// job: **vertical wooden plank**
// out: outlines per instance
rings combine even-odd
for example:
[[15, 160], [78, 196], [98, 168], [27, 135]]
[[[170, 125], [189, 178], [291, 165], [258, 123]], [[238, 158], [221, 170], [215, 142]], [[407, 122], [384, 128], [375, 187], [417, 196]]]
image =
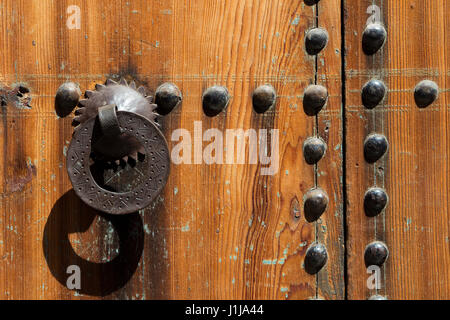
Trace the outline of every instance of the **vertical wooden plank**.
[[[348, 226], [348, 297], [352, 299], [365, 299], [376, 293], [391, 299], [447, 299], [450, 291], [449, 281], [448, 202], [447, 190], [449, 142], [447, 130], [448, 108], [448, 68], [446, 47], [448, 23], [444, 13], [449, 10], [446, 1], [432, 0], [422, 2], [400, 1], [361, 1], [356, 4], [346, 1], [346, 87], [346, 112], [348, 133], [346, 140], [348, 153], [346, 166], [348, 202], [347, 220]], [[361, 35], [368, 17], [367, 8], [374, 3], [381, 8], [381, 20], [386, 27], [388, 36], [384, 48], [372, 57], [365, 56], [361, 48]], [[365, 245], [374, 240], [385, 241], [391, 253], [382, 270], [382, 287], [377, 291], [368, 289], [366, 283], [368, 276], [363, 259]], [[390, 146], [387, 155], [373, 166], [365, 162], [362, 150], [365, 136], [372, 132], [382, 133], [387, 136]], [[366, 189], [374, 185], [385, 188], [389, 197], [388, 209], [376, 218], [369, 218], [364, 215], [363, 199]], [[388, 93], [383, 105], [367, 111], [361, 104], [361, 89], [365, 82], [373, 78], [382, 79], [388, 88]], [[414, 88], [423, 78], [435, 81], [440, 87], [440, 98], [426, 109], [419, 109], [414, 102]]]
[[324, 299], [344, 299], [345, 295], [344, 268], [344, 258], [345, 254], [344, 247], [343, 192], [343, 153], [342, 144], [343, 140], [342, 113], [342, 88], [341, 65], [341, 0], [321, 1], [318, 4], [318, 27], [324, 28], [330, 36], [327, 46], [317, 57], [317, 83], [327, 88], [329, 97], [326, 107], [318, 115], [318, 134], [327, 144], [326, 156], [317, 164], [317, 184], [328, 194], [330, 201], [327, 211], [317, 223], [317, 239], [326, 245], [328, 252], [329, 260], [325, 269], [318, 275], [319, 293]]

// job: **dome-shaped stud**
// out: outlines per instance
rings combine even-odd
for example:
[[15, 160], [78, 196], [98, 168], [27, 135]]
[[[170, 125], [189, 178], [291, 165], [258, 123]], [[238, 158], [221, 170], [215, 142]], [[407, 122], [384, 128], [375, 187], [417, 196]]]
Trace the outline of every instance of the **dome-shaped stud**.
[[424, 80], [420, 82], [419, 82], [415, 88], [414, 96], [415, 100], [416, 103], [419, 108], [424, 108], [430, 105], [435, 102], [435, 101], [438, 97], [439, 91], [438, 85], [434, 82], [430, 80]]
[[305, 38], [305, 46], [306, 50], [309, 55], [316, 55], [322, 51], [326, 46], [327, 45], [329, 36], [326, 30], [322, 28], [315, 28], [308, 31]]
[[370, 188], [366, 193], [364, 197], [364, 209], [367, 217], [374, 217], [380, 214], [384, 210], [386, 206], [388, 201], [388, 197], [386, 193], [383, 189], [379, 188]]
[[381, 267], [385, 262], [389, 255], [389, 251], [387, 247], [384, 243], [379, 241], [376, 241], [371, 243], [365, 248], [364, 259], [365, 263], [367, 267], [375, 265]]
[[379, 23], [369, 23], [363, 33], [362, 42], [363, 51], [367, 55], [372, 55], [379, 51], [386, 41], [387, 33], [384, 27]]
[[161, 115], [166, 115], [170, 113], [173, 109], [177, 107], [182, 100], [182, 95], [180, 90], [175, 84], [171, 83], [165, 83], [158, 87], [155, 93], [155, 103], [158, 107], [155, 111]]
[[380, 159], [387, 152], [388, 146], [388, 142], [385, 136], [380, 134], [370, 134], [366, 139], [364, 143], [364, 157], [368, 163], [374, 163]]
[[66, 82], [59, 87], [56, 93], [55, 100], [55, 109], [56, 113], [60, 118], [65, 117], [71, 113], [75, 108], [79, 102], [82, 94], [79, 85], [73, 82]]
[[317, 4], [320, 0], [304, 0], [304, 3], [309, 6], [312, 6]]
[[276, 92], [273, 86], [267, 84], [265, 85], [259, 86], [253, 93], [252, 97], [253, 107], [256, 113], [264, 113], [276, 104]]
[[384, 98], [386, 94], [386, 87], [382, 81], [373, 79], [369, 81], [363, 86], [361, 95], [363, 104], [366, 108], [370, 109], [374, 108], [381, 103]]
[[205, 114], [210, 117], [214, 117], [224, 110], [225, 110], [229, 102], [230, 98], [227, 88], [220, 86], [214, 86], [207, 89], [204, 93], [202, 98], [203, 102], [203, 109]]
[[320, 188], [315, 189], [311, 190], [305, 195], [304, 200], [304, 209], [305, 219], [310, 223], [315, 221], [319, 219], [326, 210], [329, 202], [329, 198], [327, 194]]
[[326, 248], [323, 244], [319, 243], [313, 243], [307, 250], [304, 263], [305, 269], [307, 273], [313, 275], [318, 273], [325, 265], [328, 259], [328, 256]]
[[303, 151], [305, 160], [309, 165], [313, 165], [317, 163], [324, 157], [327, 147], [325, 143], [322, 139], [315, 137], [311, 137], [305, 140], [303, 147]]
[[303, 102], [304, 112], [309, 116], [316, 116], [322, 109], [325, 105], [327, 101], [328, 97], [328, 93], [326, 88], [320, 85], [311, 85], [306, 88], [304, 95]]
[[368, 300], [387, 300], [387, 298], [383, 296], [379, 295], [375, 295], [371, 296]]

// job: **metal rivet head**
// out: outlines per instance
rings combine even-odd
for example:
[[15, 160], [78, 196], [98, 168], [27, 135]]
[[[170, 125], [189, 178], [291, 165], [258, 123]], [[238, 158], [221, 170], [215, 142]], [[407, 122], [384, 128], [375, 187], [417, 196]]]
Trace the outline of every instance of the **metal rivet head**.
[[265, 112], [275, 105], [276, 101], [276, 93], [274, 88], [270, 85], [262, 85], [257, 88], [253, 93], [252, 99], [253, 101], [253, 107], [256, 113], [263, 113]]
[[389, 251], [387, 247], [384, 243], [379, 241], [377, 241], [370, 243], [365, 249], [364, 258], [366, 266], [373, 266], [373, 265], [381, 267], [384, 263], [388, 257], [389, 253]]
[[379, 295], [375, 295], [371, 296], [368, 300], [387, 300], [387, 298], [383, 296]]
[[385, 136], [380, 134], [370, 134], [366, 139], [364, 143], [364, 157], [368, 163], [373, 163], [377, 161], [387, 152], [388, 146], [388, 142]]
[[318, 188], [309, 191], [305, 196], [304, 201], [304, 207], [305, 219], [309, 222], [313, 222], [319, 219], [322, 214], [324, 213], [327, 208], [329, 201], [329, 197], [322, 189]]
[[384, 210], [386, 206], [388, 201], [388, 197], [386, 193], [383, 189], [379, 188], [370, 188], [366, 193], [364, 199], [364, 208], [365, 212], [368, 217], [374, 217], [380, 214]]
[[55, 101], [55, 108], [56, 112], [59, 117], [65, 117], [71, 113], [77, 105], [79, 101], [82, 94], [78, 84], [71, 82], [66, 82], [59, 87], [56, 94]]
[[304, 112], [309, 116], [314, 116], [318, 114], [322, 109], [326, 103], [328, 98], [328, 93], [326, 88], [320, 85], [311, 85], [306, 88], [304, 95], [303, 102]]
[[220, 86], [214, 86], [207, 89], [204, 93], [202, 98], [203, 100], [203, 109], [206, 115], [210, 117], [214, 117], [224, 110], [225, 110], [229, 102], [230, 97], [227, 88]]
[[310, 165], [316, 164], [318, 162], [322, 159], [326, 151], [327, 146], [326, 146], [325, 142], [321, 139], [316, 137], [311, 137], [307, 139], [306, 140], [303, 146], [303, 150], [305, 161]]
[[155, 104], [158, 106], [156, 110], [160, 115], [166, 115], [170, 113], [182, 100], [182, 96], [181, 92], [178, 87], [174, 84], [170, 83], [165, 83], [158, 87], [155, 93]]
[[415, 87], [414, 98], [415, 96], [415, 101], [418, 107], [423, 108], [424, 108], [430, 105], [438, 98], [439, 90], [439, 89], [436, 83], [430, 80], [423, 80]]
[[386, 40], [387, 33], [384, 27], [379, 23], [370, 23], [366, 28], [363, 33], [362, 42], [363, 50], [366, 55], [372, 55], [379, 51], [380, 48], [382, 47]]
[[326, 46], [327, 45], [329, 36], [326, 30], [322, 28], [315, 28], [308, 31], [305, 38], [305, 46], [306, 50], [309, 55], [316, 55], [322, 51]]
[[312, 6], [318, 3], [320, 0], [304, 0], [304, 3], [309, 6]]
[[362, 101], [364, 106], [369, 109], [373, 109], [374, 108], [381, 103], [385, 96], [386, 92], [386, 88], [383, 82], [379, 80], [371, 80], [365, 84], [362, 90]]
[[305, 268], [306, 272], [312, 275], [317, 274], [325, 265], [327, 261], [328, 257], [326, 248], [323, 244], [317, 243], [313, 243], [307, 250], [305, 258]]

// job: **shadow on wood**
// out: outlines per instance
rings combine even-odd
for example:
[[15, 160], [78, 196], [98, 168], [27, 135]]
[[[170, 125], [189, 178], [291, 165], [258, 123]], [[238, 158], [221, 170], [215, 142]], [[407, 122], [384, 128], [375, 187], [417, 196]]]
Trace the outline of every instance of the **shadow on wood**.
[[[65, 287], [68, 279], [72, 275], [67, 273], [68, 267], [74, 265], [80, 267], [81, 288], [78, 293], [94, 296], [106, 296], [123, 287], [131, 278], [137, 269], [142, 253], [144, 245], [144, 233], [142, 220], [139, 214], [135, 213], [122, 216], [114, 216], [95, 211], [83, 203], [76, 195], [74, 191], [70, 190], [57, 201], [53, 207], [44, 230], [43, 243], [43, 249], [45, 258], [52, 274]], [[73, 248], [69, 240], [69, 234], [87, 232], [97, 215], [111, 223], [119, 238], [119, 244], [118, 255], [110, 261], [103, 263], [92, 262], [79, 256]]]

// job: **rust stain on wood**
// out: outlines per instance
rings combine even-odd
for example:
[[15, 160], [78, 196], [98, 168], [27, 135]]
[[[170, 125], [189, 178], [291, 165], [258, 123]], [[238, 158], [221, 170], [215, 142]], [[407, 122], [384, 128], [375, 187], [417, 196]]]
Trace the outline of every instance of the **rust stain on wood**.
[[7, 189], [6, 190], [7, 193], [11, 193], [23, 191], [27, 184], [29, 184], [36, 175], [36, 167], [31, 163], [27, 163], [26, 168], [26, 173], [23, 175], [18, 175], [6, 180]]

